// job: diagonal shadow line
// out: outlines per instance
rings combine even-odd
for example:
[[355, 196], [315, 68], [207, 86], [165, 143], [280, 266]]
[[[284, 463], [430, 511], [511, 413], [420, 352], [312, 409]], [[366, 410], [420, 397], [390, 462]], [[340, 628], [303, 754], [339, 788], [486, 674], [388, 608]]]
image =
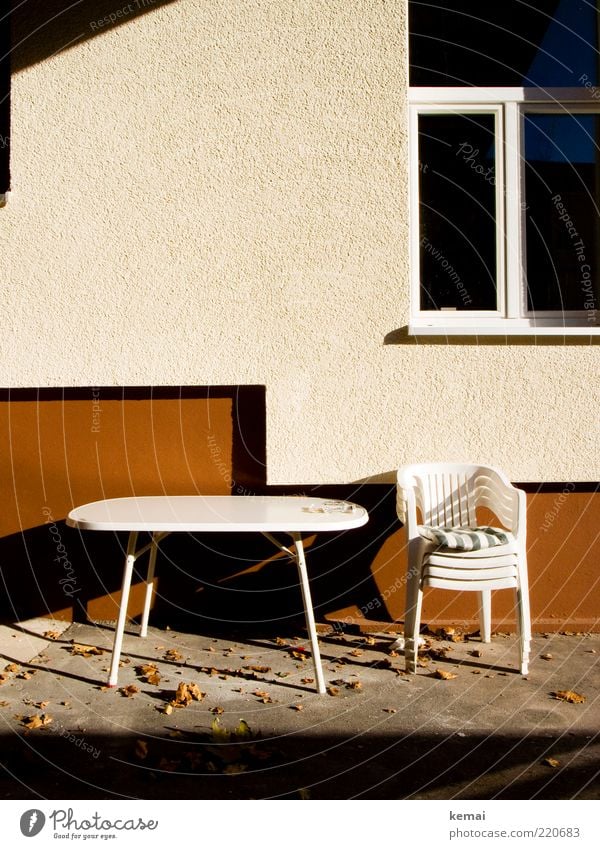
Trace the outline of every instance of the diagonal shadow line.
[[72, 46], [83, 43], [112, 29], [131, 23], [141, 16], [173, 3], [178, 0], [12, 0], [11, 22], [12, 36], [11, 63], [14, 74], [41, 62]]
[[44, 664], [36, 664], [29, 662], [24, 662], [18, 659], [12, 658], [7, 655], [3, 655], [4, 659], [8, 660], [9, 663], [13, 663], [21, 667], [35, 671], [47, 672], [59, 676], [68, 678], [96, 686], [98, 683], [98, 679], [93, 679], [57, 668]]

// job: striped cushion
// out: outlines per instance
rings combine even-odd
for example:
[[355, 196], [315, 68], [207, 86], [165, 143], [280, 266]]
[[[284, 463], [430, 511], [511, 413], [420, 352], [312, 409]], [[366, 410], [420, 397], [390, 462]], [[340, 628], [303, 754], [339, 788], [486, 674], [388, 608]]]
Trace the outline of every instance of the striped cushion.
[[477, 527], [473, 528], [457, 527], [435, 527], [423, 525], [418, 528], [421, 536], [428, 540], [438, 543], [440, 547], [456, 550], [462, 550], [466, 551], [479, 550], [507, 544], [512, 537], [510, 533], [494, 527]]

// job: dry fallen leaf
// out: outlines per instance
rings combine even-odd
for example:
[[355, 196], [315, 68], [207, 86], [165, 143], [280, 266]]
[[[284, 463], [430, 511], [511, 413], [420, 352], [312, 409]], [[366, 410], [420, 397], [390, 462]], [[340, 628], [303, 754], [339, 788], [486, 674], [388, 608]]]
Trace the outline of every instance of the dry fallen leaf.
[[483, 656], [483, 652], [478, 649], [474, 650], [468, 653], [473, 657], [479, 658]]
[[48, 705], [51, 702], [47, 701], [42, 701], [34, 703], [34, 707], [44, 710]]
[[19, 671], [19, 666], [14, 663], [10, 663], [5, 667], [4, 671], [8, 673], [15, 673]]
[[301, 704], [296, 704], [289, 706], [294, 710], [299, 711], [303, 710], [303, 705]]
[[560, 690], [562, 691], [553, 692], [552, 694], [556, 699], [564, 701], [571, 703], [582, 703], [586, 701], [586, 697], [573, 691], [569, 690]]
[[327, 686], [327, 693], [331, 696], [338, 696], [340, 695], [340, 691], [338, 687], [333, 686], [329, 686], [328, 688]]
[[553, 655], [550, 653], [545, 653], [541, 655], [540, 654], [541, 659], [548, 661], [552, 660], [553, 659]]
[[547, 765], [553, 768], [557, 768], [560, 764], [560, 761], [555, 758], [554, 758], [550, 756], [544, 758], [542, 762]]
[[306, 650], [303, 649], [299, 650], [291, 649], [290, 652], [291, 656], [297, 659], [302, 661], [306, 661], [307, 657]]
[[60, 638], [61, 636], [61, 632], [57, 631], [50, 630], [43, 633], [43, 637], [50, 640], [56, 640]]
[[209, 668], [207, 667], [203, 667], [202, 666], [201, 671], [211, 676], [215, 676], [219, 675], [219, 670], [213, 667]]
[[432, 647], [428, 649], [427, 654], [422, 656], [422, 660], [435, 659], [445, 659], [452, 650], [451, 646], [441, 646], [443, 647], [436, 648]]
[[221, 706], [216, 706], [211, 709], [211, 713], [215, 714], [216, 715], [222, 715], [224, 712], [224, 708]]
[[24, 716], [18, 717], [25, 728], [31, 730], [43, 727], [48, 725], [53, 721], [52, 717], [44, 713], [40, 715]]
[[239, 763], [234, 763], [226, 765], [223, 769], [223, 774], [238, 774], [247, 770], [248, 766], [247, 764]]
[[159, 707], [156, 709], [167, 715], [170, 715], [173, 711], [173, 706], [170, 704], [166, 704], [164, 705]]
[[277, 637], [275, 641], [277, 645], [284, 646], [288, 645], [287, 644], [287, 642], [285, 639], [278, 637]]
[[29, 680], [32, 676], [34, 674], [35, 670], [31, 670], [33, 671], [24, 671], [20, 673], [16, 676], [18, 679], [22, 679]]
[[263, 703], [267, 704], [273, 702], [273, 700], [269, 693], [262, 691], [258, 690], [254, 691], [253, 695], [260, 699]]
[[346, 685], [348, 689], [357, 690], [362, 690], [362, 682], [361, 682], [357, 680], [356, 681], [352, 681], [347, 683]]
[[5, 700], [1, 700], [3, 701], [0, 701], [0, 707], [5, 707], [9, 706], [9, 702]]
[[188, 684], [188, 690], [191, 694], [194, 700], [200, 701], [204, 698], [206, 694], [202, 692], [197, 684], [192, 682]]
[[435, 677], [444, 680], [450, 680], [459, 677], [454, 673], [441, 669], [437, 669], [435, 672]]
[[364, 641], [366, 645], [375, 645], [376, 641], [374, 637], [370, 636], [367, 636]]
[[192, 700], [202, 701], [206, 694], [201, 692], [197, 684], [192, 682], [188, 684], [181, 682], [178, 686], [175, 696], [170, 703], [171, 706], [180, 708], [188, 706]]
[[364, 650], [360, 649], [356, 648], [356, 649], [350, 651], [349, 654], [354, 657], [358, 657], [362, 655]]
[[138, 759], [143, 760], [147, 758], [148, 754], [148, 742], [141, 740], [136, 740], [135, 747], [135, 755]]
[[161, 680], [161, 676], [155, 664], [148, 664], [136, 667], [136, 672], [148, 683], [152, 685], [158, 685]]
[[169, 649], [165, 652], [164, 659], [170, 661], [179, 661], [183, 660], [183, 655], [176, 649]]
[[103, 654], [105, 650], [97, 647], [88, 645], [80, 644], [73, 642], [70, 650], [72, 655], [77, 655], [82, 656], [87, 658], [90, 657]]
[[386, 708], [382, 709], [387, 713], [394, 714], [398, 711], [397, 710], [396, 708]]
[[9, 677], [9, 675], [5, 673], [0, 673], [0, 685], [4, 684], [6, 681], [10, 680]]
[[121, 695], [128, 698], [132, 697], [139, 692], [139, 688], [135, 685], [131, 684], [123, 687], [119, 689]]
[[260, 673], [267, 673], [271, 671], [271, 667], [267, 666], [259, 665], [248, 665], [243, 667], [245, 669], [253, 671]]

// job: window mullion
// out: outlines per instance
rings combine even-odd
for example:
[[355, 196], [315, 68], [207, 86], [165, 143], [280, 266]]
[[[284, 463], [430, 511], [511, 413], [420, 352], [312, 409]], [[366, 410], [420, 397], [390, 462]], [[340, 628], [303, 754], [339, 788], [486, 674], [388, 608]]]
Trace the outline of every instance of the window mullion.
[[523, 214], [522, 171], [522, 137], [520, 107], [518, 103], [506, 103], [504, 109], [505, 209], [505, 245], [506, 255], [505, 278], [506, 293], [505, 300], [505, 314], [507, 318], [519, 318], [522, 313], [523, 266], [521, 252], [524, 245], [522, 229]]

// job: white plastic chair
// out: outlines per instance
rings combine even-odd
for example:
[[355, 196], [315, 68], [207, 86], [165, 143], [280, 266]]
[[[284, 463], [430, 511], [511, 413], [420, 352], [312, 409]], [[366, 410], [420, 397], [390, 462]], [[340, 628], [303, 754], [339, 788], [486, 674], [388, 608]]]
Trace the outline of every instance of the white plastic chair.
[[[501, 471], [494, 468], [476, 465], [442, 463], [413, 465], [400, 468], [397, 477], [397, 506], [399, 519], [406, 525], [408, 540], [408, 562], [404, 642], [406, 671], [416, 672], [423, 589], [427, 586], [459, 591], [476, 591], [480, 593], [480, 634], [483, 642], [491, 641], [491, 590], [514, 588], [516, 595], [520, 644], [520, 672], [527, 675], [531, 633], [526, 551], [526, 497], [524, 492], [514, 487]], [[489, 508], [506, 530], [507, 542], [493, 547], [474, 550], [457, 550], [423, 538], [423, 525], [438, 528], [478, 528], [476, 512], [479, 507]]]

